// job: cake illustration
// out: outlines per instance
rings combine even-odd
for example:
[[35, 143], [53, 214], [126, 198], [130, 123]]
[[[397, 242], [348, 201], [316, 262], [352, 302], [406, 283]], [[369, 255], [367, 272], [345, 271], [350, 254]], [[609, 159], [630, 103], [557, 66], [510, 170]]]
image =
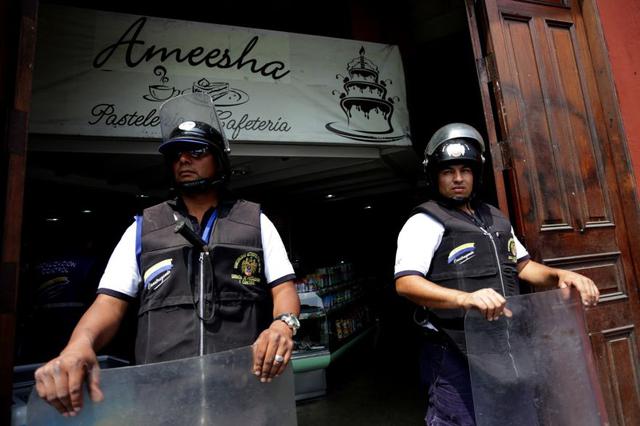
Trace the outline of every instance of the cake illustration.
[[204, 77], [194, 82], [193, 82], [191, 90], [194, 94], [199, 92], [209, 94], [217, 107], [223, 107], [234, 106], [246, 103], [249, 99], [249, 95], [245, 92], [236, 88], [231, 87], [228, 82], [218, 81], [211, 81]]
[[383, 134], [392, 132], [391, 118], [394, 110], [392, 98], [386, 99], [387, 92], [386, 81], [380, 81], [378, 68], [372, 61], [365, 57], [365, 50], [362, 46], [358, 56], [347, 64], [348, 77], [343, 77], [343, 91], [340, 95], [340, 106], [346, 116], [348, 128], [357, 132], [377, 134]]
[[210, 95], [214, 101], [224, 96], [228, 93], [229, 89], [229, 84], [225, 82], [211, 82], [205, 78], [201, 78], [201, 79], [193, 83], [192, 88], [193, 93], [200, 92], [205, 93]]

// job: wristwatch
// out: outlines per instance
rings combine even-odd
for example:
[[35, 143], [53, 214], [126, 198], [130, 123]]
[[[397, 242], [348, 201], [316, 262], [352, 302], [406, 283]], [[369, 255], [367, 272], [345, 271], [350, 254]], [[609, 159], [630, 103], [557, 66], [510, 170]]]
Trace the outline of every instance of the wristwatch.
[[283, 313], [274, 318], [274, 321], [279, 320], [283, 321], [288, 326], [290, 327], [292, 331], [294, 336], [295, 336], [300, 326], [300, 324], [299, 320], [295, 314], [291, 313]]

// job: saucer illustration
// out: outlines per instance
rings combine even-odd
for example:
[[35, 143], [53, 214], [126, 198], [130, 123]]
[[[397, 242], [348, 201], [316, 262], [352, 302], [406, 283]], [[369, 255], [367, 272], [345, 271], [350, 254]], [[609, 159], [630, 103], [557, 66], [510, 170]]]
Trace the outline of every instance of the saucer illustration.
[[246, 103], [249, 99], [249, 95], [245, 92], [238, 89], [230, 88], [226, 94], [214, 98], [214, 102], [215, 106], [225, 106], [223, 107], [240, 105]]
[[393, 134], [393, 130], [392, 128], [388, 131], [383, 133], [362, 131], [351, 128], [343, 123], [335, 121], [326, 124], [326, 129], [341, 136], [355, 140], [367, 142], [390, 142], [400, 140], [406, 136], [402, 134]]

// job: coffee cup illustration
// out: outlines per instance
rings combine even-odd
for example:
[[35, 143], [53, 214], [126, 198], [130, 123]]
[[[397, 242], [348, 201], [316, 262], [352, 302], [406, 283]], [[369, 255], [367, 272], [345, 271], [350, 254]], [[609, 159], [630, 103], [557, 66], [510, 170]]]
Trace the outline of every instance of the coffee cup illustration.
[[153, 100], [163, 101], [171, 98], [175, 96], [181, 92], [173, 87], [162, 84], [158, 84], [156, 85], [149, 85], [149, 95]]

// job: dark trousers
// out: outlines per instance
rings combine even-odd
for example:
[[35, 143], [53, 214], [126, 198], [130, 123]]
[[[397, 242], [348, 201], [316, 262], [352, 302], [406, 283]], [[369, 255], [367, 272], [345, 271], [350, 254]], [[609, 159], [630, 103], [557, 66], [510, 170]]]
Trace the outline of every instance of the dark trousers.
[[428, 387], [428, 405], [425, 420], [426, 426], [475, 426], [475, 420], [469, 370], [466, 358], [455, 348], [446, 342], [436, 342], [427, 340], [423, 347], [421, 358], [421, 375], [423, 380]]

